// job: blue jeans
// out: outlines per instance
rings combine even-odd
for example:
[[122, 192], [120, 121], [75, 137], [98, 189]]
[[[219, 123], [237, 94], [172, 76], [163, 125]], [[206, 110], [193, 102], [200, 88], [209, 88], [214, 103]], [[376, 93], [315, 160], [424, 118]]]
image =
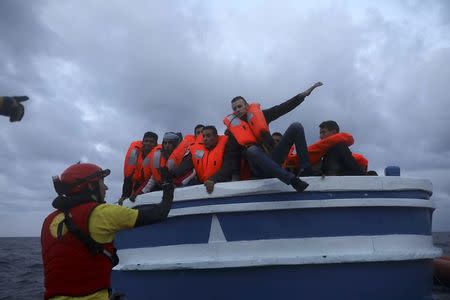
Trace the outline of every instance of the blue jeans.
[[281, 165], [285, 160], [292, 145], [295, 144], [300, 163], [300, 168], [304, 169], [309, 167], [309, 161], [304, 131], [303, 127], [300, 123], [296, 122], [288, 127], [279, 144], [274, 147], [270, 158], [259, 145], [254, 145], [247, 148], [246, 155], [253, 175], [262, 178], [268, 178], [275, 177], [287, 184], [296, 176], [282, 168]]

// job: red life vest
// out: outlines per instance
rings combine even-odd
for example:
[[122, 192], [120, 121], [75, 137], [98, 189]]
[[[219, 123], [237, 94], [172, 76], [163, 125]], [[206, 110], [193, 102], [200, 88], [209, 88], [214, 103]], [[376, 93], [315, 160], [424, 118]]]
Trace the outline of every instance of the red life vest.
[[[185, 142], [186, 143], [190, 145], [191, 144], [195, 143], [196, 141], [196, 136], [192, 135], [186, 135], [181, 143]], [[201, 135], [202, 134], [198, 135], [201, 136]]]
[[[66, 232], [60, 239], [53, 237], [50, 231], [50, 225], [55, 217], [62, 212], [54, 211], [44, 221], [41, 233], [42, 256], [43, 260], [45, 278], [44, 282], [45, 290], [45, 299], [63, 295], [77, 297], [88, 295], [96, 292], [100, 290], [109, 288], [111, 284], [111, 273], [112, 265], [110, 260], [103, 254], [92, 255], [85, 244], [70, 232]], [[73, 222], [79, 229], [88, 234], [89, 218], [92, 211], [99, 204], [92, 202], [73, 207], [70, 211]], [[112, 253], [114, 249], [113, 243], [102, 244], [107, 251]]]
[[260, 108], [260, 104], [256, 103], [250, 103], [247, 109], [247, 121], [244, 121], [237, 117], [233, 114], [228, 115], [223, 121], [226, 126], [236, 139], [239, 144], [243, 146], [248, 146], [260, 143], [262, 135], [270, 132], [262, 110]]
[[[354, 142], [352, 135], [347, 133], [341, 132], [343, 133], [338, 133], [324, 139], [320, 140], [313, 144], [308, 147], [308, 151], [309, 161], [311, 165], [317, 164], [330, 148], [338, 143], [344, 143], [348, 146], [352, 145]], [[291, 148], [285, 161], [282, 167], [295, 169], [298, 168], [299, 162], [296, 150], [294, 144]]]
[[363, 171], [367, 172], [368, 166], [368, 160], [361, 154], [356, 153], [352, 153], [353, 157], [356, 161], [358, 164], [358, 165], [362, 167]]
[[124, 166], [124, 177], [129, 177], [134, 175], [136, 167], [137, 167], [139, 158], [143, 147], [142, 145], [142, 141], [135, 141], [130, 144], [130, 145], [125, 157]]
[[337, 133], [333, 135], [318, 141], [312, 145], [308, 146], [308, 151], [309, 161], [311, 165], [317, 164], [330, 148], [339, 143], [344, 143], [348, 146], [351, 146], [354, 142], [353, 136], [348, 133], [340, 132], [342, 133]]
[[217, 145], [213, 149], [209, 150], [205, 148], [203, 142], [194, 144], [190, 148], [190, 150], [195, 171], [200, 182], [203, 183], [221, 169], [222, 165], [225, 148], [226, 144], [228, 140], [228, 136], [219, 136]]
[[181, 162], [186, 154], [189, 153], [190, 146], [195, 143], [196, 139], [195, 136], [191, 135], [187, 135], [174, 150], [169, 157], [167, 161], [167, 166], [169, 170], [173, 170], [180, 165]]
[[162, 148], [162, 145], [157, 145], [150, 153], [150, 167], [153, 178], [156, 182], [160, 183], [162, 178], [159, 169], [161, 167], [165, 167], [166, 165], [166, 160], [162, 154], [161, 152]]
[[142, 154], [143, 148], [142, 141], [135, 141], [131, 143], [126, 155], [124, 165], [124, 177], [131, 177], [133, 182], [133, 190], [140, 184], [147, 181], [151, 176], [151, 171], [149, 167], [149, 154], [143, 159]]

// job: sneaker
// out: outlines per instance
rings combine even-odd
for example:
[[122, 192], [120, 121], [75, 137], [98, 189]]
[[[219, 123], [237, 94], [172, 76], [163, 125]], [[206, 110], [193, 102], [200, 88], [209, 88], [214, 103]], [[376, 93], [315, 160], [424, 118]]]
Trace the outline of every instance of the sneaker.
[[294, 177], [291, 181], [291, 186], [298, 192], [302, 192], [310, 185], [307, 182], [303, 181], [299, 178], [298, 177]]

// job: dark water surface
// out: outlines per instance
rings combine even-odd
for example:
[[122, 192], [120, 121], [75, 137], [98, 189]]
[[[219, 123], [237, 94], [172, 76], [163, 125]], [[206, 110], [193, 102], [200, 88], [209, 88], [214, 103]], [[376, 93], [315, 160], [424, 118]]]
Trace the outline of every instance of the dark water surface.
[[[40, 247], [40, 240], [37, 236], [30, 238], [0, 238], [0, 300], [13, 299], [21, 300], [26, 299], [43, 299], [43, 274]], [[450, 255], [450, 233], [434, 233], [433, 237], [435, 245], [443, 249], [445, 255]], [[450, 289], [445, 287], [435, 287], [434, 292], [434, 298], [437, 300], [450, 300]]]

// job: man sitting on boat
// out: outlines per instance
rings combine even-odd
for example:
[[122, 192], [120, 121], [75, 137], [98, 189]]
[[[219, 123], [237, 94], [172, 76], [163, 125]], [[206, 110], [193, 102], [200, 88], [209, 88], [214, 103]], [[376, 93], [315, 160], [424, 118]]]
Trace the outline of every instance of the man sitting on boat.
[[[196, 143], [190, 145], [189, 150], [189, 154], [185, 157], [189, 157], [189, 161], [188, 161], [178, 168], [181, 169], [185, 169], [194, 168], [198, 183], [204, 184], [208, 193], [212, 193], [214, 188], [214, 183], [221, 182], [231, 181], [233, 177], [238, 179], [239, 175], [239, 164], [240, 150], [237, 144], [230, 144], [227, 135], [218, 135], [217, 129], [213, 126], [204, 126], [202, 132], [202, 138], [197, 138]], [[175, 170], [175, 172], [180, 172], [179, 170]]]
[[160, 203], [133, 209], [105, 203], [105, 198], [107, 187], [104, 182], [104, 178], [110, 174], [110, 170], [101, 168], [95, 164], [85, 163], [78, 163], [69, 167], [59, 176], [53, 177], [54, 186], [58, 195], [52, 204], [55, 209], [45, 220], [42, 227], [41, 236], [42, 253], [44, 272], [45, 299], [109, 299], [109, 290], [111, 286], [111, 270], [119, 262], [113, 242], [117, 231], [164, 221], [171, 209], [173, 198], [173, 186], [169, 183], [163, 187], [163, 197]]
[[151, 175], [148, 167], [150, 161], [148, 157], [153, 148], [157, 145], [158, 136], [156, 133], [148, 131], [144, 135], [142, 141], [135, 141], [131, 143], [126, 154], [124, 164], [124, 178], [121, 197], [118, 201], [120, 205], [125, 199], [129, 198], [132, 194], [136, 194], [141, 189], [141, 185], [147, 182]]
[[352, 153], [348, 147], [354, 143], [353, 137], [347, 133], [340, 133], [339, 125], [333, 120], [323, 121], [319, 126], [320, 130], [320, 141], [313, 144], [308, 147], [309, 158], [312, 165], [316, 165], [321, 163], [321, 174], [329, 176], [332, 175], [347, 176], [352, 175], [356, 176], [361, 175], [365, 175], [367, 171], [368, 161], [363, 155], [356, 153]]
[[[187, 136], [183, 140], [181, 133], [167, 132], [164, 135], [162, 144], [155, 147], [149, 155], [149, 164], [150, 172], [152, 175], [150, 179], [142, 189], [143, 194], [155, 190], [160, 190], [162, 182], [166, 181], [165, 176], [169, 176], [175, 186], [186, 186], [194, 183], [195, 173], [193, 168], [190, 163], [189, 150], [190, 146], [195, 142], [195, 137], [191, 136]], [[138, 194], [134, 194], [130, 199], [133, 202]]]
[[[318, 176], [323, 175], [339, 175], [343, 176], [348, 175], [377, 175], [376, 171], [371, 171], [367, 172], [368, 160], [362, 155], [357, 153], [353, 153], [348, 149], [354, 142], [353, 136], [349, 133], [339, 132], [339, 125], [334, 121], [325, 121], [320, 124], [320, 135], [321, 139], [308, 147], [309, 162], [313, 167], [313, 174]], [[295, 147], [293, 146], [290, 151], [286, 160], [283, 165], [287, 169], [295, 173], [299, 168], [299, 163]]]
[[318, 82], [306, 90], [283, 103], [261, 111], [260, 104], [256, 103], [249, 104], [243, 97], [239, 96], [232, 99], [231, 104], [234, 113], [225, 117], [224, 122], [230, 132], [230, 140], [235, 139], [242, 148], [249, 163], [253, 176], [261, 178], [276, 177], [286, 184], [291, 185], [298, 191], [302, 191], [307, 188], [308, 184], [290, 172], [286, 171], [281, 165], [285, 160], [292, 145], [296, 145], [300, 167], [300, 176], [308, 176], [313, 174], [309, 163], [305, 136], [303, 126], [297, 122], [290, 125], [276, 146], [270, 132], [268, 124], [291, 111], [304, 101], [305, 97], [310, 95], [313, 90], [323, 84]]

